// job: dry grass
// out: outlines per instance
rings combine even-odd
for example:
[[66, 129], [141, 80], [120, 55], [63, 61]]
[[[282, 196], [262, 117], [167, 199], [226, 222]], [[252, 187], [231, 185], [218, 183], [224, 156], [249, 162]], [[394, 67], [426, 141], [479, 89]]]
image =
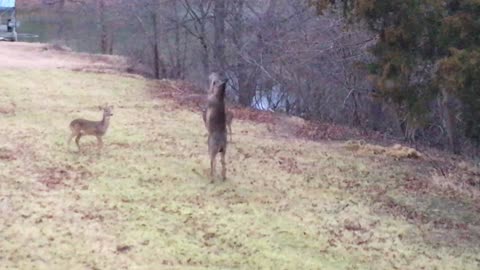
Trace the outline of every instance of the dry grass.
[[406, 159], [404, 158], [413, 159], [418, 159], [422, 158], [422, 154], [416, 150], [412, 148], [400, 145], [401, 144], [396, 144], [390, 147], [385, 147], [378, 145], [369, 144], [364, 141], [347, 141], [344, 146], [348, 150], [369, 155], [383, 155], [392, 157], [398, 159]]
[[[269, 131], [268, 125], [241, 120], [235, 122], [235, 143], [228, 148], [228, 182], [210, 184], [206, 173], [208, 166], [205, 131], [200, 115], [168, 100], [152, 100], [147, 90], [151, 83], [147, 80], [116, 75], [81, 73], [65, 71], [2, 70], [0, 80], [0, 99], [16, 103], [15, 114], [0, 115], [0, 239], [0, 259], [2, 267], [20, 269], [382, 269], [478, 269], [479, 260], [478, 231], [479, 219], [478, 211], [470, 201], [455, 197], [445, 198], [436, 193], [421, 193], [421, 183], [431, 175], [416, 174], [416, 164], [398, 162], [389, 155], [370, 155], [345, 150], [343, 143], [319, 143], [277, 136]], [[107, 101], [115, 106], [111, 127], [105, 138], [105, 150], [100, 154], [96, 154], [94, 138], [84, 139], [85, 153], [81, 154], [67, 151], [68, 123], [75, 117], [100, 118], [101, 113], [93, 108]], [[452, 223], [457, 226], [439, 226]]]
[[431, 179], [431, 184], [436, 187], [440, 189], [450, 191], [454, 193], [471, 199], [480, 204], [480, 166], [471, 163], [466, 161], [461, 161], [453, 170], [442, 173], [438, 172], [433, 173]]
[[76, 71], [85, 71], [99, 73], [105, 73], [114, 74], [123, 73], [123, 76], [127, 76], [126, 72], [139, 74], [144, 72], [144, 68], [137, 65], [133, 65], [124, 57], [108, 55], [94, 55], [83, 53], [79, 53], [73, 52], [70, 48], [60, 45], [56, 45], [36, 43], [26, 43], [18, 42], [8, 43], [4, 42], [0, 44], [1, 55], [0, 68], [5, 69], [45, 69], [49, 70], [54, 69], [66, 69]]

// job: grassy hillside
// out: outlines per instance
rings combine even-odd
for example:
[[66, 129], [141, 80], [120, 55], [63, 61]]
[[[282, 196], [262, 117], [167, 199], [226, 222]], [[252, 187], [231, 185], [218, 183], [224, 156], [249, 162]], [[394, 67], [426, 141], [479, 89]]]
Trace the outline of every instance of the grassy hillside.
[[[54, 70], [1, 70], [0, 85], [0, 228], [0, 269], [214, 269], [478, 269], [480, 261], [479, 201], [434, 184], [431, 169], [426, 161], [395, 157], [384, 151], [355, 151], [343, 143], [315, 142], [279, 137], [270, 132], [267, 125], [244, 121], [234, 122], [234, 141], [228, 152], [228, 181], [211, 184], [207, 176], [206, 134], [200, 115], [169, 100], [152, 99], [147, 90], [154, 85], [148, 80], [111, 75]], [[101, 114], [96, 107], [106, 102], [115, 105], [114, 114], [102, 154], [97, 154], [94, 138], [83, 138], [84, 152], [80, 154], [67, 150], [68, 123], [76, 117], [99, 119]], [[162, 91], [160, 82], [156, 91]]]

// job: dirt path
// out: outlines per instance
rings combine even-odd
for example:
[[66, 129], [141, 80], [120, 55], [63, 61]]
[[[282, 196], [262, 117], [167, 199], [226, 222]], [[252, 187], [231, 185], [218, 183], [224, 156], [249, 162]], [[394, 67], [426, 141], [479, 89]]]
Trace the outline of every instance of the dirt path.
[[72, 52], [69, 48], [53, 45], [36, 43], [8, 42], [0, 42], [0, 68], [16, 68], [39, 69], [54, 69], [56, 68], [63, 69], [89, 71], [101, 71], [111, 73], [115, 71], [120, 72], [125, 72], [127, 68], [127, 62], [124, 58], [116, 56], [93, 55], [89, 54]]

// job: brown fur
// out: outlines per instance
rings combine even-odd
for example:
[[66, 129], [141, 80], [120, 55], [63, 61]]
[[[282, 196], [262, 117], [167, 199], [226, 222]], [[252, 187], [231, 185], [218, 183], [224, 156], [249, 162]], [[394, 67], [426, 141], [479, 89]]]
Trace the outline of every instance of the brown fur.
[[[232, 124], [234, 116], [232, 111], [230, 111], [226, 110], [226, 124], [227, 130], [230, 136], [230, 142], [233, 142], [232, 128]], [[202, 111], [202, 117], [206, 128], [208, 129], [206, 122], [207, 109], [206, 111], [206, 109]]]
[[225, 157], [227, 149], [227, 134], [226, 121], [225, 100], [224, 102], [225, 95], [225, 91], [227, 80], [221, 78], [217, 73], [212, 73], [209, 78], [210, 80], [210, 85], [208, 97], [207, 108], [205, 116], [205, 121], [208, 132], [208, 149], [210, 160], [210, 175], [213, 183], [215, 173], [216, 161], [216, 157], [219, 152], [221, 156], [222, 172], [222, 179], [226, 181], [226, 164]]
[[79, 142], [82, 136], [89, 135], [97, 137], [99, 151], [103, 146], [103, 142], [102, 138], [107, 131], [109, 126], [110, 118], [113, 115], [112, 112], [113, 107], [105, 105], [99, 109], [103, 110], [103, 117], [101, 121], [93, 121], [82, 119], [77, 119], [73, 120], [70, 124], [70, 128], [72, 132], [68, 140], [68, 147], [69, 147], [73, 138], [76, 137], [75, 141], [79, 151], [81, 151], [80, 147]]

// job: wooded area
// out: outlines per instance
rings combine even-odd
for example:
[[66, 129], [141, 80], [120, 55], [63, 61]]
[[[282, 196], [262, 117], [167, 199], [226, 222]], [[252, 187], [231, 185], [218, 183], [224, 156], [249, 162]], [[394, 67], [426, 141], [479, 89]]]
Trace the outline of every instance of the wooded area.
[[382, 1], [370, 0], [261, 0], [118, 0], [44, 0], [39, 3], [41, 11], [56, 17], [35, 15], [37, 21], [49, 19], [49, 25], [55, 28], [55, 34], [49, 37], [53, 41], [79, 50], [129, 56], [133, 66], [146, 66], [145, 74], [157, 78], [181, 79], [203, 84], [206, 75], [215, 70], [224, 70], [230, 79], [229, 98], [239, 104], [265, 110], [279, 111], [309, 119], [353, 126], [369, 131], [379, 131], [393, 137], [426, 144], [459, 153], [478, 154], [480, 140], [480, 1], [476, 0], [407, 0]]

